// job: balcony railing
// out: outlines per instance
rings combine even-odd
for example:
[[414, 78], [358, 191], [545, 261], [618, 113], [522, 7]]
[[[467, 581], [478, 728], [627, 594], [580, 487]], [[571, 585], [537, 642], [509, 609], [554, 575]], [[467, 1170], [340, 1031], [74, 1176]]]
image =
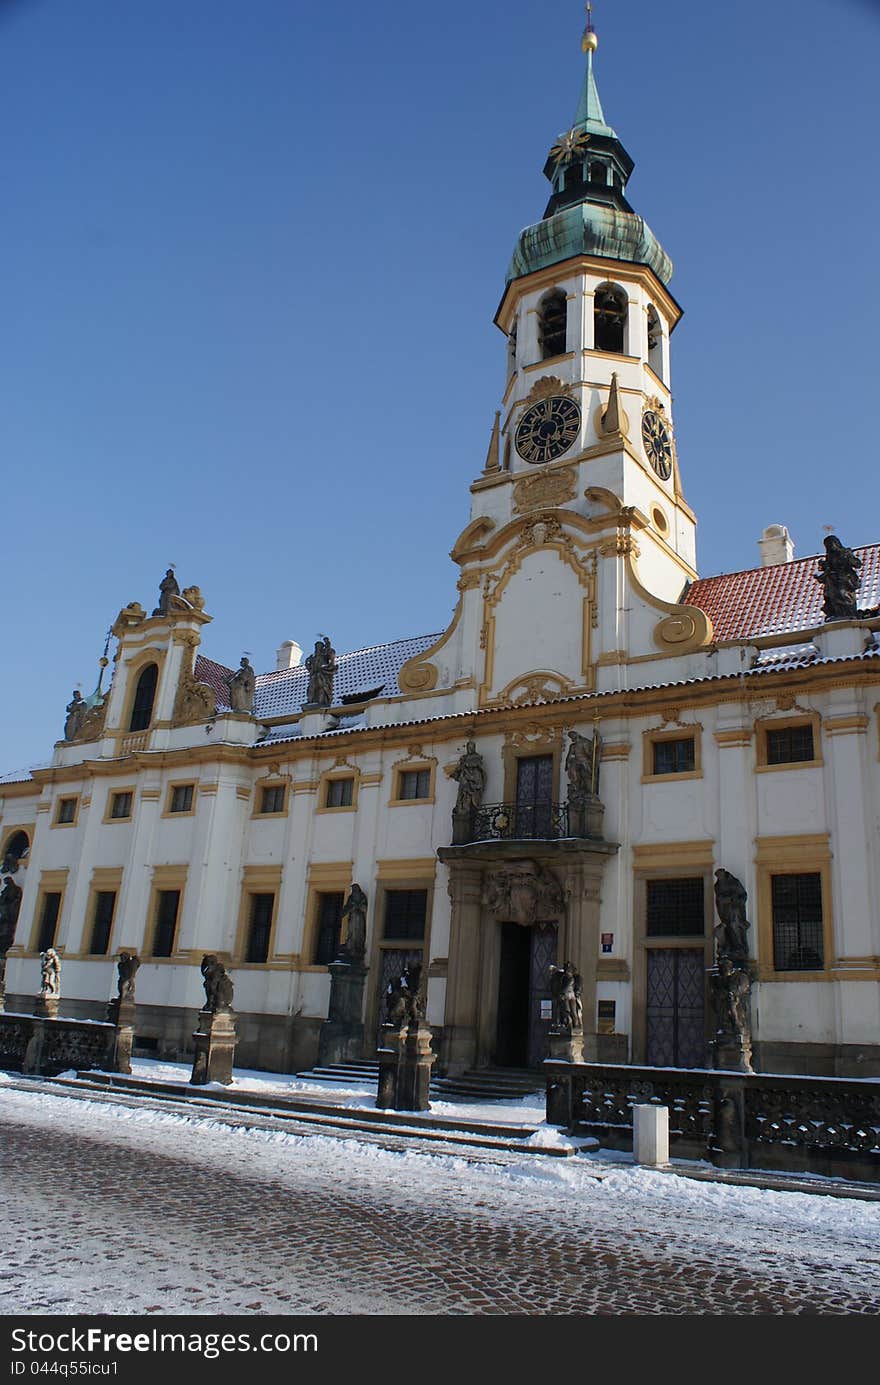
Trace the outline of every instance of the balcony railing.
[[465, 840], [471, 843], [486, 840], [524, 839], [543, 840], [564, 838], [570, 836], [568, 804], [524, 805], [502, 803], [482, 806], [473, 812]]

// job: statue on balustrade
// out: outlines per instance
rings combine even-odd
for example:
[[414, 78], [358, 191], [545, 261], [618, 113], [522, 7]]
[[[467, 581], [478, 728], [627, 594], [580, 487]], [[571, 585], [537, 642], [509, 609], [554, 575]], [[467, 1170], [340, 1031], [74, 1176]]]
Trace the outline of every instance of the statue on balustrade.
[[61, 987], [60, 983], [61, 969], [60, 957], [54, 948], [47, 948], [41, 955], [41, 984], [40, 995], [42, 999], [59, 999], [61, 992]]
[[354, 963], [362, 962], [365, 954], [366, 944], [366, 918], [368, 903], [366, 895], [358, 884], [354, 883], [343, 908], [341, 917], [348, 920], [346, 940], [340, 952], [344, 960]]
[[467, 742], [465, 753], [460, 758], [456, 767], [450, 776], [458, 782], [458, 793], [454, 813], [459, 814], [468, 814], [481, 806], [485, 787], [486, 777], [482, 756], [476, 751], [476, 743], [472, 740]]
[[569, 732], [570, 743], [565, 762], [565, 769], [568, 780], [568, 798], [569, 806], [576, 811], [583, 811], [590, 799], [598, 797], [601, 744], [597, 729], [593, 736], [583, 735], [574, 731]]
[[833, 533], [824, 539], [825, 557], [819, 561], [818, 571], [813, 577], [823, 588], [823, 610], [828, 620], [853, 620], [859, 617], [857, 601], [861, 578], [862, 562], [851, 549], [844, 546]]
[[309, 674], [306, 705], [329, 707], [333, 700], [333, 682], [337, 667], [335, 653], [328, 636], [324, 636], [316, 641], [314, 652], [305, 659], [305, 666]]
[[716, 908], [720, 922], [714, 928], [716, 961], [724, 957], [737, 961], [747, 961], [749, 956], [748, 932], [750, 925], [746, 915], [747, 892], [741, 882], [727, 870], [719, 868], [715, 873], [716, 878], [714, 888]]
[[119, 955], [117, 963], [118, 977], [117, 981], [118, 997], [119, 1001], [128, 1001], [133, 1002], [135, 998], [135, 977], [141, 963], [137, 955], [123, 951]]
[[17, 922], [21, 903], [22, 891], [11, 876], [7, 875], [0, 896], [0, 955], [5, 955], [14, 940]]
[[238, 712], [253, 713], [255, 689], [255, 673], [247, 657], [242, 657], [239, 670], [229, 679], [230, 703], [232, 710]]
[[734, 1038], [741, 1047], [750, 1051], [751, 1041], [751, 1011], [750, 1002], [751, 980], [748, 968], [738, 964], [727, 956], [722, 956], [716, 969], [709, 973], [712, 991], [713, 1005], [716, 1018], [716, 1034]]
[[400, 976], [391, 980], [386, 989], [386, 1023], [398, 1029], [405, 1028], [412, 1023], [419, 1024], [425, 1018], [425, 1000], [421, 986], [422, 964], [411, 964]]
[[65, 741], [70, 742], [74, 741], [80, 729], [89, 709], [87, 704], [78, 690], [74, 689], [71, 700], [67, 705], [63, 736]]
[[568, 961], [561, 967], [550, 965], [550, 984], [553, 1003], [553, 1021], [556, 1028], [569, 1034], [583, 1032], [583, 1022], [582, 979], [572, 962]]
[[204, 1010], [212, 1014], [228, 1013], [232, 1007], [234, 985], [224, 966], [215, 954], [207, 954], [203, 956], [200, 968], [202, 974], [206, 1000]]

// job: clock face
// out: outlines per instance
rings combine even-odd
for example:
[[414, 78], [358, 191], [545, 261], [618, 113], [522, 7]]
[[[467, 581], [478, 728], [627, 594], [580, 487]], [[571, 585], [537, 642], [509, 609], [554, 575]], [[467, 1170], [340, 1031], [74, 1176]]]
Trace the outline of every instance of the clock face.
[[652, 467], [657, 475], [666, 481], [672, 475], [672, 446], [668, 430], [661, 416], [652, 410], [647, 410], [642, 416], [642, 434], [645, 451]]
[[561, 457], [571, 446], [578, 436], [581, 422], [581, 412], [577, 403], [567, 397], [551, 397], [534, 405], [525, 412], [516, 430], [515, 445], [517, 453], [527, 462], [533, 464], [543, 464]]

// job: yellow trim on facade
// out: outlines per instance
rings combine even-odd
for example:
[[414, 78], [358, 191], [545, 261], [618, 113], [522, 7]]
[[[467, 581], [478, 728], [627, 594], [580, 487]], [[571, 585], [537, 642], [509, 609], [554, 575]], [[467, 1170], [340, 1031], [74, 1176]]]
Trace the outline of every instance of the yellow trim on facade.
[[[828, 833], [785, 836], [766, 836], [755, 839], [755, 860], [757, 875], [758, 980], [762, 982], [811, 982], [832, 980], [836, 964], [834, 956], [833, 901], [831, 870], [832, 855]], [[773, 962], [772, 876], [786, 874], [820, 874], [823, 922], [823, 966], [814, 970], [794, 971], [775, 971]]]

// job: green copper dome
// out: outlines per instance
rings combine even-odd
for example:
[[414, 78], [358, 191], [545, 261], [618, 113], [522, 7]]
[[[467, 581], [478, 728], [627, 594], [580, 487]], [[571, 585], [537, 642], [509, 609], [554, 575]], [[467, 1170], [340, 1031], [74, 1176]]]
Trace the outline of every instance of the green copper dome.
[[583, 201], [563, 208], [540, 222], [524, 229], [518, 239], [506, 276], [507, 282], [581, 254], [590, 255], [647, 265], [664, 285], [669, 284], [673, 271], [672, 262], [643, 218], [631, 211], [587, 201]]
[[543, 171], [554, 188], [542, 220], [521, 232], [506, 276], [507, 282], [582, 254], [648, 266], [665, 286], [674, 272], [672, 263], [646, 222], [636, 214], [623, 194], [634, 164], [613, 128], [606, 122], [593, 71], [593, 54], [598, 43], [589, 24], [583, 42], [587, 60], [580, 98], [572, 127], [558, 138], [551, 150]]

